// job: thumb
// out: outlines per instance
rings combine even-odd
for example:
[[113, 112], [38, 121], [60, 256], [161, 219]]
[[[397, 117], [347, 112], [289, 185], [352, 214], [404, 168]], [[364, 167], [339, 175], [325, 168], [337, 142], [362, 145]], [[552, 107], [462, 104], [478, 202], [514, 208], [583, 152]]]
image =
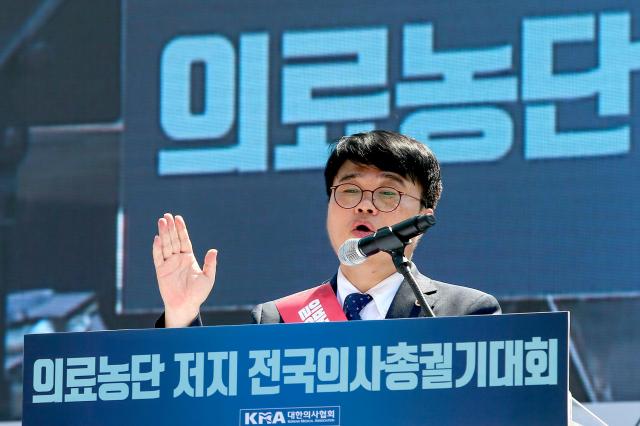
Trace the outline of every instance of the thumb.
[[207, 277], [213, 279], [215, 276], [217, 264], [217, 256], [218, 252], [214, 249], [210, 249], [206, 254], [204, 259], [203, 272]]

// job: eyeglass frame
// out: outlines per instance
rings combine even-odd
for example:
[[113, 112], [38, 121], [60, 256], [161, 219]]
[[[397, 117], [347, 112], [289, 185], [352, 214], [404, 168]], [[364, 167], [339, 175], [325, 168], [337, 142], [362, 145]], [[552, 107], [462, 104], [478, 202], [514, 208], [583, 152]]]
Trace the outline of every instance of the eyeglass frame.
[[[345, 182], [340, 184], [329, 187], [332, 191], [334, 200], [338, 206], [344, 209], [352, 209], [356, 207], [361, 203], [364, 198], [364, 192], [371, 192], [372, 196], [371, 201], [373, 205], [378, 211], [386, 213], [392, 212], [396, 210], [400, 205], [402, 201], [402, 197], [405, 196], [419, 201], [422, 206], [424, 204], [422, 198], [418, 198], [409, 194], [399, 190], [391, 186], [382, 186], [378, 187], [373, 190], [366, 190], [362, 188], [358, 185], [354, 183]], [[336, 194], [336, 188], [344, 185], [352, 185], [358, 188], [361, 192], [361, 197], [359, 201], [352, 207], [344, 207], [337, 201]], [[382, 188], [388, 188], [396, 191], [399, 195], [398, 203], [393, 209], [388, 211], [382, 210], [375, 204], [374, 192]]]

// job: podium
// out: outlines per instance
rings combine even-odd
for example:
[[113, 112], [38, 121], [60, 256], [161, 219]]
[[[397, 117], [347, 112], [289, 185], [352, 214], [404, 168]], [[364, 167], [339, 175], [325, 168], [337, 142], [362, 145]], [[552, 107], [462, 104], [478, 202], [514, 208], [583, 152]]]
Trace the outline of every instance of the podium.
[[25, 337], [23, 426], [35, 425], [210, 424], [221, 425], [288, 424], [323, 425], [569, 425], [568, 358], [569, 313], [557, 313], [523, 314], [295, 324], [249, 325], [29, 335]]

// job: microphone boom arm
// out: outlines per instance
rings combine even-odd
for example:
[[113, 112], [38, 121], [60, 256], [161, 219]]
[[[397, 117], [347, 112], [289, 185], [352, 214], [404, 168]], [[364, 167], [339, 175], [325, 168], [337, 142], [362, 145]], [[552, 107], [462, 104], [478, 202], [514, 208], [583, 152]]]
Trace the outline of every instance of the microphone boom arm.
[[426, 317], [435, 317], [434, 313], [412, 274], [410, 268], [410, 262], [404, 255], [404, 245], [402, 247], [391, 251], [387, 251], [391, 256], [396, 269], [405, 279], [411, 287], [421, 307], [422, 311]]
[[420, 305], [425, 316], [430, 317], [435, 316], [425, 297], [411, 273], [410, 267], [411, 263], [404, 254], [405, 247], [410, 244], [412, 238], [424, 233], [429, 228], [435, 224], [435, 217], [431, 215], [418, 215], [391, 226], [380, 228], [372, 235], [358, 239], [350, 239], [344, 242], [338, 251], [340, 262], [349, 266], [357, 265], [365, 261], [367, 257], [383, 251], [390, 255], [396, 269], [410, 285]]
[[[417, 300], [421, 307], [422, 311], [426, 317], [435, 317], [434, 313], [412, 274], [410, 268], [411, 263], [404, 255], [405, 246], [411, 243], [411, 239], [400, 238], [393, 231], [391, 227], [386, 227], [376, 231], [376, 239], [370, 240], [371, 245], [375, 244], [375, 248], [390, 254], [397, 271], [401, 274], [411, 287]], [[432, 215], [424, 216], [427, 220], [421, 222], [417, 217], [413, 218], [413, 224], [423, 232], [426, 231], [429, 227], [435, 224], [435, 219]], [[360, 248], [366, 251], [366, 245]]]

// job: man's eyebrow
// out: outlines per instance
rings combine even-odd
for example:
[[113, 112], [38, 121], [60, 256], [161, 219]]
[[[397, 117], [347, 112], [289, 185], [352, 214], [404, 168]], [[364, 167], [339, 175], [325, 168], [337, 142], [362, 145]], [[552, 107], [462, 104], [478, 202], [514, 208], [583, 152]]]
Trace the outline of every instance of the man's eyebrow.
[[343, 182], [350, 179], [354, 178], [359, 177], [363, 174], [355, 172], [354, 172], [353, 173], [349, 173], [343, 176], [338, 179], [338, 182]]
[[[406, 185], [406, 180], [400, 176], [394, 173], [388, 172], [382, 172], [381, 175], [383, 178], [391, 180], [398, 183], [402, 185]], [[362, 176], [362, 173], [357, 172], [353, 172], [344, 175], [338, 179], [339, 183], [355, 178]]]
[[406, 180], [400, 176], [394, 173], [383, 172], [382, 175], [384, 178], [392, 180], [402, 185], [404, 185], [406, 184]]

